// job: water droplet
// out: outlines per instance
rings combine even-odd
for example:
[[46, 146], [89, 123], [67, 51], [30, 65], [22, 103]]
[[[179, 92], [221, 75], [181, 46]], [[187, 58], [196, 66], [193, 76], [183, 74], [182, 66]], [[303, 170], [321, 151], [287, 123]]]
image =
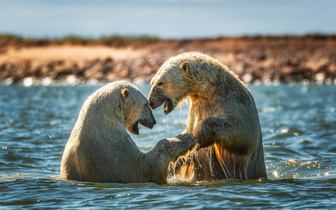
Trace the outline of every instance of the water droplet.
[[120, 194], [116, 196], [115, 197], [115, 198], [128, 196], [131, 194]]
[[283, 134], [288, 133], [288, 129], [281, 129], [281, 131], [279, 131]]
[[275, 171], [272, 173], [276, 179], [277, 177], [278, 179], [279, 175], [277, 171]]
[[138, 136], [136, 135], [134, 135], [136, 142], [135, 140], [136, 144], [137, 146], [138, 144]]
[[276, 108], [274, 107], [264, 107], [263, 109], [262, 107], [262, 112], [268, 113], [269, 112], [275, 112], [276, 110]]
[[49, 122], [50, 125], [56, 125], [58, 123], [55, 119], [54, 121]]
[[167, 133], [169, 133], [169, 129], [168, 122], [169, 118], [167, 114], [166, 117], [166, 123], [167, 121], [166, 126]]

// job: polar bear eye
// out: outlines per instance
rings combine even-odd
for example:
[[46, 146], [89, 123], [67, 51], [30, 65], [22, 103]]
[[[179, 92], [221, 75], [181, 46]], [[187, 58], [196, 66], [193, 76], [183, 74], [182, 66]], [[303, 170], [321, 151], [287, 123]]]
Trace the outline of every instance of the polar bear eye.
[[163, 85], [163, 82], [162, 81], [158, 83], [157, 86], [159, 86]]

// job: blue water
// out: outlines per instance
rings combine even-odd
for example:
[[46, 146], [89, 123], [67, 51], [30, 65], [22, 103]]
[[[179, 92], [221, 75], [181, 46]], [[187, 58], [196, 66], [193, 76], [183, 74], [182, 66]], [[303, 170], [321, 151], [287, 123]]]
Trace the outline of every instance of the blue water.
[[[299, 84], [248, 84], [254, 96], [258, 108], [262, 129], [268, 180], [226, 180], [194, 183], [176, 182], [162, 186], [151, 183], [125, 184], [111, 183], [93, 183], [62, 180], [58, 177], [63, 150], [77, 118], [80, 108], [87, 97], [104, 84], [89, 85], [83, 84], [72, 86], [61, 84], [49, 86], [35, 85], [28, 87], [21, 85], [0, 85], [0, 207], [16, 209], [23, 208], [133, 208], [188, 208], [192, 209], [211, 208], [239, 208], [243, 207], [284, 208], [336, 208], [336, 85]], [[158, 123], [152, 130], [141, 128], [139, 137], [132, 135], [133, 139], [143, 151], [147, 151], [160, 139], [176, 135], [185, 129], [189, 108], [184, 104], [181, 109], [177, 109], [167, 117], [160, 108], [153, 111]], [[150, 84], [136, 84], [147, 96], [150, 88]]]

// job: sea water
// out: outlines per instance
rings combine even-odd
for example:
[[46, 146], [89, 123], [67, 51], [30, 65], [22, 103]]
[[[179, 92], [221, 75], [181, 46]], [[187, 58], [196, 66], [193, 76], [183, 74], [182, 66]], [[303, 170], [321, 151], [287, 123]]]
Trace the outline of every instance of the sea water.
[[[47, 86], [39, 85], [24, 86], [19, 84], [13, 85], [0, 84], [0, 207], [12, 209], [26, 208], [119, 208], [123, 209], [150, 208], [160, 209], [185, 208], [195, 209], [212, 208], [239, 208], [244, 207], [257, 208], [336, 208], [336, 85], [298, 84], [252, 84], [248, 85], [255, 99], [261, 123], [268, 180], [225, 180], [193, 183], [179, 182], [161, 186], [153, 183], [134, 183], [130, 184], [110, 183], [95, 183], [63, 180], [59, 178], [61, 159], [65, 145], [76, 121], [81, 107], [88, 96], [104, 84], [100, 83], [95, 85], [85, 84], [74, 85], [56, 84]], [[180, 110], [176, 110], [167, 118], [160, 107], [154, 111], [157, 123], [153, 129], [142, 128], [138, 137], [132, 136], [140, 149], [145, 152], [151, 149], [158, 140], [177, 135], [185, 129], [188, 115], [188, 107], [184, 104]], [[150, 88], [150, 84], [136, 84], [147, 97]]]

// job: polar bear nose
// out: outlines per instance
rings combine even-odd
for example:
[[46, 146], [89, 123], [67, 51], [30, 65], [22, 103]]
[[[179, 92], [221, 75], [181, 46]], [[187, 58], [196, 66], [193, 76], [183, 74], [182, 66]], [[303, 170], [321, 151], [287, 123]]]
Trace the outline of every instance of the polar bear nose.
[[153, 119], [143, 119], [139, 121], [140, 124], [148, 128], [152, 129], [156, 123], [156, 121], [153, 117]]
[[155, 104], [151, 101], [149, 104], [150, 107], [153, 107], [154, 105]]

